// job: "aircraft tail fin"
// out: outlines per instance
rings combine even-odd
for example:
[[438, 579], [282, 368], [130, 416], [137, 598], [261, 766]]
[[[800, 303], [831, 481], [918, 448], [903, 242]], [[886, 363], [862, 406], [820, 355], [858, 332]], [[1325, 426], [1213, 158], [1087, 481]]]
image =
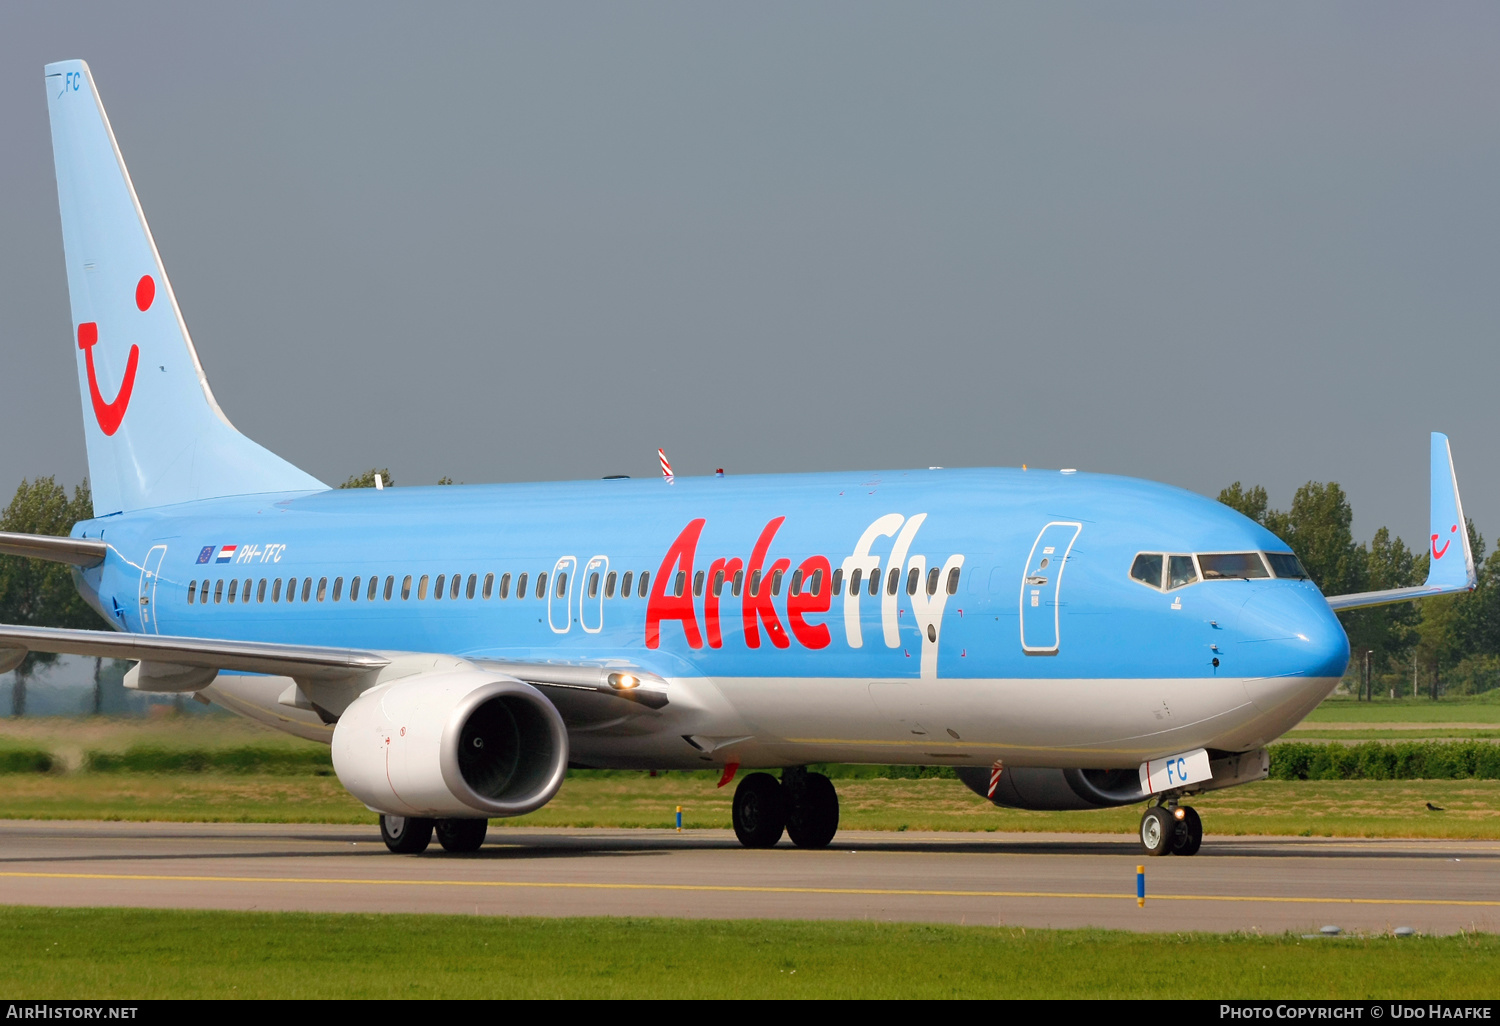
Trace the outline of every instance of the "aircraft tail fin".
[[86, 62], [75, 60], [46, 65], [45, 74], [81, 398], [95, 516], [219, 496], [327, 488], [322, 483], [239, 433], [219, 408], [202, 369]]

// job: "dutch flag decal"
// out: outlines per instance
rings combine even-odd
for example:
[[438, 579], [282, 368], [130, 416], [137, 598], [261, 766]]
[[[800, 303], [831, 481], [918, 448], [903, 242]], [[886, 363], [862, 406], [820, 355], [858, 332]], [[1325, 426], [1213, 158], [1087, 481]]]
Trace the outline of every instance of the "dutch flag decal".
[[216, 560], [217, 563], [226, 563], [231, 561], [237, 549], [237, 545], [226, 545], [221, 548]]

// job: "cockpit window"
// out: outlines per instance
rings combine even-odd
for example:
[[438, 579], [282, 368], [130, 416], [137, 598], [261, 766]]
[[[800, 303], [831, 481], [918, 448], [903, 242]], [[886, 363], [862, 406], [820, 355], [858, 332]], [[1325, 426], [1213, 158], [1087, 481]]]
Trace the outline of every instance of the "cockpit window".
[[1154, 588], [1161, 589], [1164, 557], [1162, 554], [1143, 554], [1136, 556], [1129, 575], [1135, 580]]
[[1173, 555], [1168, 557], [1168, 577], [1167, 586], [1169, 590], [1195, 583], [1198, 579], [1198, 574], [1191, 555]]
[[1245, 579], [1266, 578], [1270, 576], [1258, 553], [1234, 553], [1200, 554], [1198, 559], [1205, 580], [1226, 579]]
[[1295, 555], [1291, 553], [1279, 553], [1270, 552], [1263, 553], [1270, 565], [1272, 570], [1277, 578], [1304, 579], [1309, 579], [1310, 576]]

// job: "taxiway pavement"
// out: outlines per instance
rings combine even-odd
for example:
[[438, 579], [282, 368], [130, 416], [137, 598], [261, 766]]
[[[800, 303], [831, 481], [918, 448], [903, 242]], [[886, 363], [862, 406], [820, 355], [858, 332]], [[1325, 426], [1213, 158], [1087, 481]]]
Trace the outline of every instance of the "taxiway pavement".
[[[1500, 930], [1500, 841], [1394, 840], [1304, 838], [1208, 838], [1196, 857], [1144, 858], [1133, 838], [1109, 835], [842, 832], [825, 851], [741, 849], [729, 831], [688, 831], [491, 828], [487, 844], [475, 855], [448, 855], [435, 845], [422, 857], [387, 853], [374, 826], [0, 821], [0, 904], [565, 916], [583, 915], [858, 919], [1047, 927], [1091, 926], [1149, 931], [1300, 931], [1336, 924], [1348, 932], [1385, 932], [1402, 925], [1429, 933]], [[1136, 866], [1146, 865], [1146, 908], [1136, 907]]]

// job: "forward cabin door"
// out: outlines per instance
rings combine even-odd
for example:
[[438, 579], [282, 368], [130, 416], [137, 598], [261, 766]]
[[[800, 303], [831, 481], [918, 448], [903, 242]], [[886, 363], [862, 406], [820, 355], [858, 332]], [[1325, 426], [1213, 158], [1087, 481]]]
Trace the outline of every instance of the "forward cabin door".
[[1043, 528], [1033, 544], [1021, 585], [1020, 607], [1021, 640], [1023, 651], [1029, 655], [1055, 655], [1060, 649], [1060, 615], [1059, 598], [1063, 572], [1069, 553], [1083, 525], [1076, 522], [1051, 522]]
[[142, 633], [159, 633], [155, 606], [159, 569], [168, 547], [164, 545], [157, 545], [150, 549], [143, 563], [138, 589], [138, 606]]

